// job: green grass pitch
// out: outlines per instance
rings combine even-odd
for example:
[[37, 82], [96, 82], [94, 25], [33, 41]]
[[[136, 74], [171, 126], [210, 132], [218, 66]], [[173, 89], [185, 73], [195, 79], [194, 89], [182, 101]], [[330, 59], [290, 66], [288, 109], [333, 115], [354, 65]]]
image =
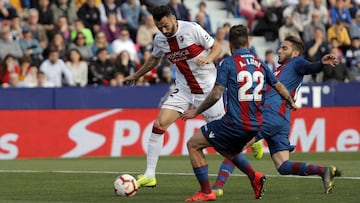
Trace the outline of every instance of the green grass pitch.
[[[184, 202], [184, 199], [194, 194], [199, 188], [187, 156], [173, 156], [169, 157], [161, 156], [158, 164], [157, 187], [153, 189], [147, 188], [141, 188], [134, 197], [118, 197], [113, 194], [112, 183], [117, 175], [127, 173], [135, 176], [143, 172], [145, 168], [145, 157], [94, 158], [62, 159], [34, 159], [0, 160], [0, 203], [48, 203], [57, 202], [78, 203], [82, 202], [111, 203], [115, 202], [144, 203], [171, 203]], [[225, 187], [224, 196], [217, 199], [217, 202], [231, 203], [236, 202], [251, 202], [260, 201], [264, 203], [298, 202], [305, 203], [311, 202], [322, 203], [360, 202], [360, 152], [350, 152], [346, 153], [333, 152], [329, 153], [296, 153], [291, 155], [291, 160], [302, 161], [307, 161], [311, 163], [326, 165], [335, 165], [343, 171], [343, 177], [335, 178], [335, 187], [332, 193], [327, 195], [323, 193], [321, 178], [317, 176], [307, 177], [279, 176], [268, 154], [265, 154], [263, 159], [255, 160], [250, 153], [246, 155], [256, 170], [263, 172], [268, 176], [265, 195], [262, 200], [255, 200], [249, 181], [238, 169], [229, 180]], [[207, 155], [211, 184], [213, 182], [222, 158], [215, 155]]]

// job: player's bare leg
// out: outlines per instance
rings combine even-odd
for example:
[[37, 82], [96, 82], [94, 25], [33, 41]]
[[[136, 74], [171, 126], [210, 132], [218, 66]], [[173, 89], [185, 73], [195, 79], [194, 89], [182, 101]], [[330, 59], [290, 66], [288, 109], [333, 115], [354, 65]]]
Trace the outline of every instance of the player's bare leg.
[[153, 126], [152, 133], [149, 140], [147, 152], [147, 167], [144, 175], [139, 175], [137, 181], [138, 187], [156, 187], [156, 180], [155, 176], [156, 168], [158, 160], [163, 144], [163, 136], [167, 128], [179, 117], [180, 113], [174, 110], [168, 109], [161, 109], [159, 114]]

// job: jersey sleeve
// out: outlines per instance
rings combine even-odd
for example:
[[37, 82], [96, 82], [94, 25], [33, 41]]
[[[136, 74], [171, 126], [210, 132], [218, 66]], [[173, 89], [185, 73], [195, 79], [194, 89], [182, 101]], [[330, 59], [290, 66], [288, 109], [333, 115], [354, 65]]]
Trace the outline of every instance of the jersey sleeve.
[[196, 43], [197, 42], [205, 48], [208, 49], [210, 49], [213, 45], [215, 41], [202, 27], [198, 24], [194, 22], [193, 23], [193, 27], [192, 31], [194, 35], [195, 39]]
[[229, 66], [230, 68], [229, 60], [223, 59], [225, 60], [221, 61], [217, 70], [217, 74], [216, 83], [218, 85], [222, 85], [220, 86], [227, 87], [228, 85], [228, 78], [230, 73], [229, 72]]
[[267, 64], [262, 63], [263, 68], [265, 72], [266, 77], [265, 79], [267, 84], [272, 85], [270, 86], [274, 86], [274, 84], [278, 82], [278, 80], [275, 76], [266, 65]]
[[160, 47], [162, 42], [158, 36], [158, 35], [157, 33], [154, 39], [153, 48], [152, 55], [155, 57], [159, 58], [163, 56], [164, 54], [164, 53]]
[[320, 62], [310, 62], [305, 59], [301, 57], [302, 58], [297, 58], [294, 62], [295, 71], [300, 75], [305, 75], [319, 73], [322, 69], [322, 63]]

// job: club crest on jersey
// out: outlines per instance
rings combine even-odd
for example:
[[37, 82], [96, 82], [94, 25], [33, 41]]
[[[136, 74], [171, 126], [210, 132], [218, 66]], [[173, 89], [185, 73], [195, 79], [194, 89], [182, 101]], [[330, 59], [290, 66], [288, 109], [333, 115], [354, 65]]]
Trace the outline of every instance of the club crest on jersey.
[[206, 41], [208, 41], [210, 38], [211, 37], [207, 34], [204, 36]]
[[185, 37], [181, 36], [180, 35], [179, 40], [182, 44], [184, 42], [184, 38]]

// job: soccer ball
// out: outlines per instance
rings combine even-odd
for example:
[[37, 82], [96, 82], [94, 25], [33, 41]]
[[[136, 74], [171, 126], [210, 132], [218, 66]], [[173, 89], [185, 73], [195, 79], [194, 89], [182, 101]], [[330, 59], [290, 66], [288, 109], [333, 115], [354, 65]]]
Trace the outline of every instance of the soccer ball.
[[132, 176], [128, 174], [124, 174], [117, 177], [114, 182], [114, 191], [117, 196], [127, 197], [132, 196], [134, 196], [136, 193], [138, 188], [137, 185], [136, 179]]

